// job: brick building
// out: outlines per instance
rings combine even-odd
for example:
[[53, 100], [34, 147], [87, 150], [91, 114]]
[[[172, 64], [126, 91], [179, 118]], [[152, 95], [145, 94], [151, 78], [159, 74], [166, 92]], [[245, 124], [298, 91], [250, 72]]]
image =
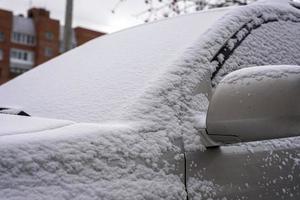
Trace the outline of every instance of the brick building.
[[[16, 16], [10, 11], [0, 9], [0, 84], [4, 83], [9, 80], [52, 58], [62, 53], [63, 37], [63, 32], [64, 28], [60, 24], [58, 20], [50, 18], [50, 14], [48, 10], [37, 8], [32, 8], [28, 10], [28, 16], [26, 17], [20, 15]], [[95, 31], [80, 27], [75, 27], [72, 32], [72, 46], [75, 47], [80, 45], [98, 36], [104, 35], [104, 33]]]

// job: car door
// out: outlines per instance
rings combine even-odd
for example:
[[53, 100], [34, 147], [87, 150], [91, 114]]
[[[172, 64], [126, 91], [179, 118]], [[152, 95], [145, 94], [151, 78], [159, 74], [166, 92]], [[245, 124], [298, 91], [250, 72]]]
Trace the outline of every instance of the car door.
[[[211, 148], [186, 149], [186, 182], [189, 200], [194, 199], [287, 199], [300, 199], [300, 137], [286, 138], [244, 143]], [[280, 7], [279, 4], [267, 7], [261, 6], [262, 7], [255, 6], [241, 9], [232, 15], [222, 20], [224, 27], [210, 31], [212, 34], [223, 35], [228, 31], [223, 43], [220, 47], [211, 54], [209, 65], [213, 70], [210, 76], [203, 80], [199, 85], [195, 93], [195, 97], [200, 94], [205, 94], [208, 99], [205, 108], [200, 112], [205, 113], [207, 110], [209, 100], [215, 88], [223, 77], [227, 74], [238, 69], [255, 66], [288, 64], [293, 65], [300, 65], [300, 21], [299, 14], [287, 11], [288, 9], [297, 12], [295, 8], [289, 7], [285, 4]], [[204, 140], [202, 135], [205, 131], [205, 123], [202, 123], [195, 128], [200, 139]], [[205, 121], [205, 115], [204, 113], [201, 117], [196, 120], [200, 121]], [[235, 22], [236, 27], [229, 23]]]
[[189, 199], [299, 199], [300, 194], [299, 189], [300, 169], [299, 165], [300, 147], [300, 137], [294, 138], [272, 140], [261, 142], [253, 142], [237, 145], [232, 145], [216, 148], [208, 149], [202, 152], [189, 152], [186, 157], [187, 159], [187, 173], [188, 179], [187, 183]]

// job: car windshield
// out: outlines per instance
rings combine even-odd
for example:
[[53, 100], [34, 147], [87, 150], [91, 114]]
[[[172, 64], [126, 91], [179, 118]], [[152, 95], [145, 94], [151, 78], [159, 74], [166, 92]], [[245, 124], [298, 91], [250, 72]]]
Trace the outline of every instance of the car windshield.
[[101, 122], [114, 119], [118, 120], [145, 90], [157, 79], [173, 65], [188, 48], [197, 42], [203, 33], [221, 16], [229, 9], [217, 9], [211, 11], [207, 11], [152, 23], [105, 36], [90, 42], [40, 66], [0, 87], [0, 105], [7, 107], [18, 107], [33, 116], [71, 120], [79, 122]]

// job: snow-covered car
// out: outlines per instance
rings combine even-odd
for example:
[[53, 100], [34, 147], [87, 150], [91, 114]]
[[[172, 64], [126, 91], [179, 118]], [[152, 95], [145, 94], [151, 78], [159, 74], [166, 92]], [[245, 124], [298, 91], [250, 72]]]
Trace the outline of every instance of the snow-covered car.
[[151, 23], [101, 37], [35, 68], [0, 87], [0, 199], [14, 200], [25, 199], [82, 199], [86, 200], [103, 199], [123, 200], [142, 199], [221, 199], [300, 199], [300, 10], [296, 4], [283, 0], [257, 2], [247, 6], [206, 11]]

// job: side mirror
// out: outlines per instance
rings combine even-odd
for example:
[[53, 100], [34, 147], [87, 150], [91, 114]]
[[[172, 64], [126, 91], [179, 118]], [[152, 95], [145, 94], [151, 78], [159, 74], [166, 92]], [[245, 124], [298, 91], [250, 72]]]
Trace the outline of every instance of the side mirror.
[[220, 82], [215, 91], [210, 102], [207, 115], [206, 126], [207, 135], [213, 142], [211, 146], [241, 142], [255, 141], [287, 137], [300, 136], [300, 66], [281, 66], [265, 66], [245, 68], [240, 70], [235, 71], [229, 74]]

